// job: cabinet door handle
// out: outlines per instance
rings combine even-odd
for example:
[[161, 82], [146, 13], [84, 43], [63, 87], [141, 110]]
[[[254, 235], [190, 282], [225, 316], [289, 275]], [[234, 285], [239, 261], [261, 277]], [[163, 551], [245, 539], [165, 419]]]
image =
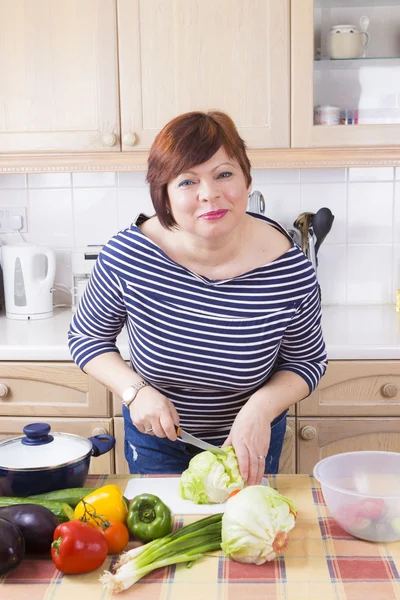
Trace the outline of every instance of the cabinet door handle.
[[316, 429], [312, 426], [307, 425], [302, 428], [300, 432], [301, 437], [305, 440], [309, 440], [314, 439], [317, 433]]
[[126, 132], [125, 134], [124, 132], [122, 139], [123, 145], [132, 146], [134, 146], [136, 143], [137, 139], [136, 135], [132, 132]]
[[108, 430], [104, 427], [97, 427], [93, 430], [92, 435], [94, 436], [99, 435], [103, 435], [108, 434]]
[[110, 132], [111, 133], [107, 133], [103, 134], [102, 139], [104, 145], [108, 147], [111, 147], [115, 145], [117, 140], [116, 136], [115, 134]]
[[7, 396], [9, 391], [9, 390], [8, 386], [4, 384], [0, 384], [0, 398], [3, 398]]
[[390, 383], [386, 383], [382, 388], [382, 395], [388, 398], [392, 398], [396, 396], [398, 392], [398, 387], [394, 384]]

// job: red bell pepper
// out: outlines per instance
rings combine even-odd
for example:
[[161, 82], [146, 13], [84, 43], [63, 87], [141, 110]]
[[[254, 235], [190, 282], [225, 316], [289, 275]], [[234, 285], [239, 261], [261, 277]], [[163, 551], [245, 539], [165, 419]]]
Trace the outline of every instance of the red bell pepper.
[[78, 520], [72, 520], [57, 526], [54, 532], [53, 541], [51, 551], [52, 560], [60, 571], [67, 574], [76, 574], [87, 573], [95, 570], [102, 565], [108, 553], [108, 545], [105, 537], [100, 530], [96, 529], [89, 525]]

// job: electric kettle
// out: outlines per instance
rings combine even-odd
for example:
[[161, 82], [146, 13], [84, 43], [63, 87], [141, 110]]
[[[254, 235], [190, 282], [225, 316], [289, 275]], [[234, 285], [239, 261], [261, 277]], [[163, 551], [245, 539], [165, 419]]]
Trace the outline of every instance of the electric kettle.
[[7, 318], [22, 320], [45, 319], [53, 316], [53, 288], [56, 266], [56, 257], [53, 249], [43, 246], [27, 243], [22, 243], [14, 245], [5, 245], [1, 247], [6, 313]]

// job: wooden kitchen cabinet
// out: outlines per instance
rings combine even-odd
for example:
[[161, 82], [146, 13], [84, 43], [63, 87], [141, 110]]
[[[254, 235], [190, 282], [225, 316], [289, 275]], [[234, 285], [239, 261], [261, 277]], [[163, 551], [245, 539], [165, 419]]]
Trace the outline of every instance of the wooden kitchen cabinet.
[[72, 152], [106, 151], [111, 152], [120, 150], [119, 135], [119, 110], [117, 56], [116, 0], [0, 0], [0, 37], [1, 41], [0, 64], [1, 77], [0, 96], [0, 153], [38, 153], [51, 151]]
[[347, 360], [343, 361], [330, 361], [325, 374], [316, 390], [307, 398], [297, 404], [297, 414], [301, 416], [354, 416], [367, 417], [372, 416], [383, 417], [387, 416], [400, 417], [400, 361], [390, 361]]
[[333, 417], [329, 418], [307, 418], [299, 417], [297, 423], [297, 455], [298, 459], [297, 468], [298, 473], [311, 473], [315, 464], [320, 460], [329, 456], [345, 452], [373, 450], [400, 452], [400, 418], [350, 418], [346, 417], [340, 418]]
[[[279, 472], [288, 474], [296, 472], [296, 442], [295, 417], [287, 417], [287, 426], [283, 448], [280, 461], [280, 467]], [[129, 474], [129, 469], [124, 454], [124, 425], [122, 417], [114, 417], [114, 434], [116, 439], [115, 454], [115, 472], [118, 474]]]
[[25, 362], [1, 362], [0, 363], [0, 417], [11, 417], [22, 416], [26, 419], [32, 417], [49, 417], [104, 417], [110, 415], [110, 394], [108, 390], [94, 379], [84, 373], [72, 362], [49, 363]]
[[[296, 148], [332, 147], [343, 148], [354, 148], [354, 157], [358, 154], [356, 148], [372, 146], [378, 148], [382, 146], [397, 146], [400, 138], [400, 112], [398, 101], [400, 90], [400, 42], [398, 34], [400, 26], [400, 10], [397, 2], [346, 0], [293, 0], [291, 7], [291, 147]], [[365, 51], [365, 57], [343, 59], [333, 58], [329, 46], [330, 28], [339, 23], [349, 23], [360, 29], [360, 17], [370, 15], [369, 44]], [[318, 124], [319, 117], [314, 113], [315, 106], [337, 107], [341, 111], [339, 124]], [[336, 35], [347, 35], [335, 30]]]
[[[2, 417], [0, 420], [0, 440], [23, 435], [23, 428], [27, 423], [44, 422], [49, 424], [52, 432], [70, 433], [88, 438], [95, 435], [108, 434], [113, 435], [113, 420], [110, 418], [62, 418], [23, 416], [25, 417]], [[105, 474], [114, 473], [114, 450], [109, 452], [98, 457], [91, 457], [89, 474]], [[51, 464], [51, 455], [49, 459]]]
[[188, 111], [217, 109], [227, 112], [233, 119], [249, 148], [289, 147], [289, 0], [253, 0], [250, 7], [241, 0], [128, 0], [118, 0], [118, 28], [122, 150], [149, 149], [159, 130], [172, 118]]

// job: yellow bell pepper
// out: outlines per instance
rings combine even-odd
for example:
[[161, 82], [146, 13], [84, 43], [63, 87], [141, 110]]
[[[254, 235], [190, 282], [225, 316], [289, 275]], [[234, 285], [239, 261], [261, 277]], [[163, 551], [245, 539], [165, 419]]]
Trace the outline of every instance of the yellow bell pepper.
[[79, 519], [96, 526], [96, 520], [92, 517], [100, 516], [107, 520], [116, 520], [124, 523], [128, 513], [128, 509], [121, 490], [117, 485], [107, 485], [94, 490], [80, 501], [75, 508], [74, 513], [75, 519]]

